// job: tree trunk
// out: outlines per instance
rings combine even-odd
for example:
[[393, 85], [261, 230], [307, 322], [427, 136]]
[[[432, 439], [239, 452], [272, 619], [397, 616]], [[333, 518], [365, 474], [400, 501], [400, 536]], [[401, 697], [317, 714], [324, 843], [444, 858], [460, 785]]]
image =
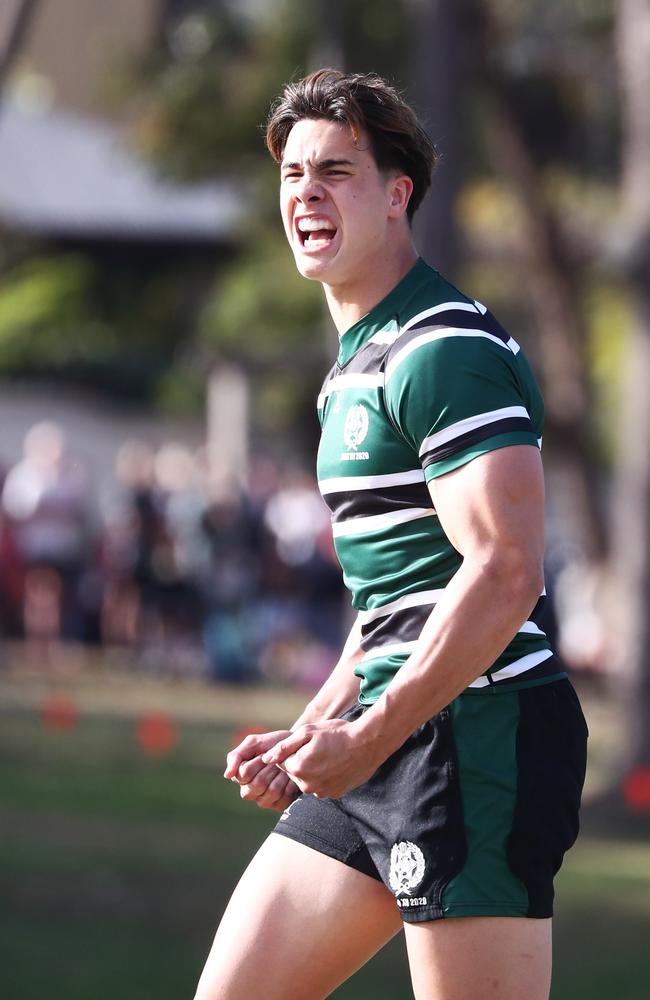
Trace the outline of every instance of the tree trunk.
[[520, 265], [538, 330], [542, 381], [545, 396], [547, 433], [552, 437], [559, 489], [556, 499], [560, 517], [590, 562], [597, 563], [603, 559], [606, 548], [605, 524], [598, 502], [598, 490], [589, 456], [589, 416], [592, 405], [586, 355], [587, 330], [579, 300], [579, 280], [545, 195], [541, 176], [513, 108], [509, 83], [500, 73], [490, 54], [494, 48], [497, 30], [485, 0], [471, 4], [475, 49], [472, 61], [478, 74], [483, 98], [486, 148], [496, 172], [507, 181], [518, 198], [522, 221]]
[[650, 90], [650, 0], [619, 0], [617, 9], [619, 65], [623, 104], [623, 166], [622, 187], [623, 214], [620, 240], [632, 315], [631, 328], [628, 335], [623, 391], [623, 408], [616, 480], [613, 529], [616, 577], [619, 585], [625, 687], [630, 759], [632, 764], [650, 769], [650, 442], [650, 191], [650, 116], [647, 111]]
[[424, 258], [448, 277], [454, 278], [458, 263], [458, 246], [455, 205], [460, 183], [460, 134], [462, 89], [462, 54], [458, 3], [454, 0], [411, 0], [413, 32], [413, 73], [410, 90], [414, 104], [429, 134], [441, 153], [441, 158], [433, 179], [432, 187], [415, 217], [414, 234], [418, 248]]
[[341, 0], [311, 0], [311, 14], [312, 28], [309, 57], [310, 71], [327, 67], [342, 70], [344, 65], [344, 54]]
[[5, 0], [6, 4], [0, 11], [0, 97], [15, 58], [18, 53], [29, 26], [30, 20], [36, 6], [36, 0]]

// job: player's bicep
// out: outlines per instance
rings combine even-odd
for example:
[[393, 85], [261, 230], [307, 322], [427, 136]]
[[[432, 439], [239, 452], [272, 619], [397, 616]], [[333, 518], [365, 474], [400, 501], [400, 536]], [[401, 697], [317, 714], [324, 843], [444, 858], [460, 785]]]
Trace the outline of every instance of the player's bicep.
[[544, 541], [544, 483], [540, 452], [535, 446], [515, 445], [486, 453], [448, 474], [431, 480], [428, 485], [433, 502], [442, 526], [449, 539], [460, 554], [502, 552], [507, 556], [520, 557], [525, 564], [532, 567], [541, 566]]

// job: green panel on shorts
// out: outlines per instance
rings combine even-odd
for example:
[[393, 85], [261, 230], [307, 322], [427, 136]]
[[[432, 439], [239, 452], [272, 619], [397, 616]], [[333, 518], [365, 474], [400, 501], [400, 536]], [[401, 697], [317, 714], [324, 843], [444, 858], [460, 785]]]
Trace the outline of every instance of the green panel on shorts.
[[451, 880], [441, 896], [444, 916], [496, 915], [526, 916], [528, 912], [528, 894], [524, 883], [511, 872], [506, 856], [507, 841], [511, 831], [516, 800], [517, 782], [516, 738], [519, 719], [519, 700], [517, 692], [493, 697], [477, 698], [461, 695], [449, 706], [458, 758], [458, 773], [468, 854], [467, 860], [461, 872]]

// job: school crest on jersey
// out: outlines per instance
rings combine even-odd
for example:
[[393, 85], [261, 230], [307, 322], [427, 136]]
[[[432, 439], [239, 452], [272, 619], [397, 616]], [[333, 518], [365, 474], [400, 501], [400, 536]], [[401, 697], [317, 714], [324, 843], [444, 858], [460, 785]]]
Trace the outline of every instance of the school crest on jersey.
[[404, 893], [408, 894], [419, 885], [423, 878], [425, 869], [425, 861], [423, 853], [417, 845], [408, 841], [403, 841], [394, 844], [391, 850], [389, 881], [391, 887], [397, 896]]
[[350, 450], [356, 451], [367, 435], [369, 423], [367, 408], [361, 404], [353, 404], [348, 410], [344, 424], [343, 435], [345, 443]]

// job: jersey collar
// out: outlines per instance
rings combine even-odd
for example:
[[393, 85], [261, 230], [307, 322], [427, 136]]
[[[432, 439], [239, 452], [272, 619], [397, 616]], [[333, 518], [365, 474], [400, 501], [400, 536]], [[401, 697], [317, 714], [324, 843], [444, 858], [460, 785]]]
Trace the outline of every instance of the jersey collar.
[[418, 258], [414, 265], [394, 288], [376, 305], [359, 320], [340, 335], [338, 362], [340, 366], [345, 365], [371, 337], [379, 331], [394, 330], [399, 322], [399, 314], [422, 282], [431, 277], [432, 270], [422, 258]]

